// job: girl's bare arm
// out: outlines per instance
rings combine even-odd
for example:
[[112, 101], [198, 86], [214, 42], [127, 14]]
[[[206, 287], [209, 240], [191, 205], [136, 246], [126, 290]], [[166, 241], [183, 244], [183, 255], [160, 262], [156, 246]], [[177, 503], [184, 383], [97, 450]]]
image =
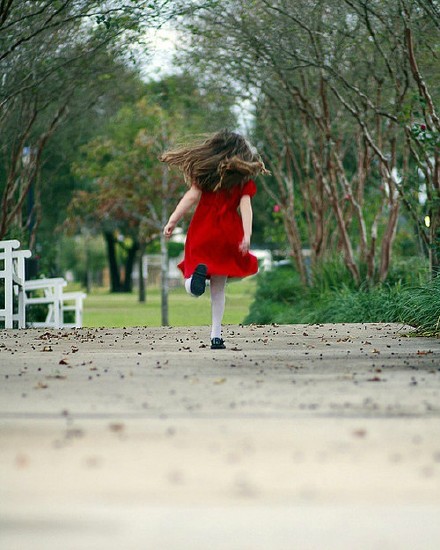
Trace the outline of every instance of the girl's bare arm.
[[199, 189], [193, 184], [191, 188], [187, 191], [178, 204], [174, 211], [171, 215], [169, 219], [167, 224], [164, 229], [164, 234], [167, 238], [171, 237], [172, 233], [180, 219], [195, 205], [199, 202], [201, 194], [201, 190]]
[[244, 255], [249, 251], [252, 232], [252, 223], [253, 215], [251, 203], [251, 199], [249, 195], [243, 195], [240, 200], [240, 211], [241, 215], [244, 234], [243, 240], [240, 245], [240, 250]]

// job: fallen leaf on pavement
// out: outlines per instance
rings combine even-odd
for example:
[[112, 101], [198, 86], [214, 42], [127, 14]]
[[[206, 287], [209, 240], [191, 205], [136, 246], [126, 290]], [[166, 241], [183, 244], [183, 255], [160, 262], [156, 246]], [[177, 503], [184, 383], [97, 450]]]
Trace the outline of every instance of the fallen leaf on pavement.
[[124, 424], [122, 423], [111, 423], [109, 426], [110, 431], [112, 431], [118, 433], [122, 432], [125, 428]]

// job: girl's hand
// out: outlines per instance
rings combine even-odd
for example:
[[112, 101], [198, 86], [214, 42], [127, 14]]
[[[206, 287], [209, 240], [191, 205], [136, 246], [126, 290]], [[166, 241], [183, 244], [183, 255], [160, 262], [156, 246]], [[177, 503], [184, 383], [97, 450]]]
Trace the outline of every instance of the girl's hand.
[[169, 221], [165, 227], [163, 231], [164, 234], [166, 238], [170, 238], [175, 228], [176, 225], [177, 224], [170, 221]]
[[244, 236], [242, 241], [239, 246], [239, 249], [242, 254], [242, 255], [246, 255], [249, 251], [250, 247], [250, 237]]

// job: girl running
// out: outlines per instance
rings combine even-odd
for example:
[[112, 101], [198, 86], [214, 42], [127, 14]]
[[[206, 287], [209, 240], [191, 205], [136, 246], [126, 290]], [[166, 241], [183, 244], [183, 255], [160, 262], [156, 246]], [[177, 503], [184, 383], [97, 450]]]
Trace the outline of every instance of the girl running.
[[236, 133], [223, 130], [209, 137], [202, 142], [168, 151], [161, 156], [160, 160], [182, 170], [189, 189], [185, 194], [170, 217], [164, 231], [165, 237], [170, 238], [178, 222], [192, 207], [197, 206], [189, 226], [184, 251], [184, 260], [178, 265], [185, 278], [185, 287], [188, 293], [197, 298], [205, 292], [206, 280], [210, 279], [212, 321], [211, 332], [211, 349], [225, 349], [221, 328], [225, 305], [225, 288], [227, 279], [252, 275], [258, 271], [257, 258], [249, 252], [252, 229], [252, 213], [251, 198], [256, 192], [256, 185], [252, 178], [260, 174], [269, 174], [257, 153], [244, 137]]

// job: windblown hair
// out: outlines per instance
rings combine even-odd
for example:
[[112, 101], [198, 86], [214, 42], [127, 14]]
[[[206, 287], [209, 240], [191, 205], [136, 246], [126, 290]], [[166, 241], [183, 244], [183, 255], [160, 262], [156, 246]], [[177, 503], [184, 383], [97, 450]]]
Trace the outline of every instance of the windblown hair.
[[184, 174], [186, 182], [189, 188], [194, 183], [203, 191], [216, 191], [220, 189], [230, 189], [236, 185], [240, 185], [259, 174], [269, 174], [260, 157], [244, 137], [239, 134], [225, 130], [222, 130], [199, 142], [164, 152], [159, 159], [169, 165], [178, 167]]

